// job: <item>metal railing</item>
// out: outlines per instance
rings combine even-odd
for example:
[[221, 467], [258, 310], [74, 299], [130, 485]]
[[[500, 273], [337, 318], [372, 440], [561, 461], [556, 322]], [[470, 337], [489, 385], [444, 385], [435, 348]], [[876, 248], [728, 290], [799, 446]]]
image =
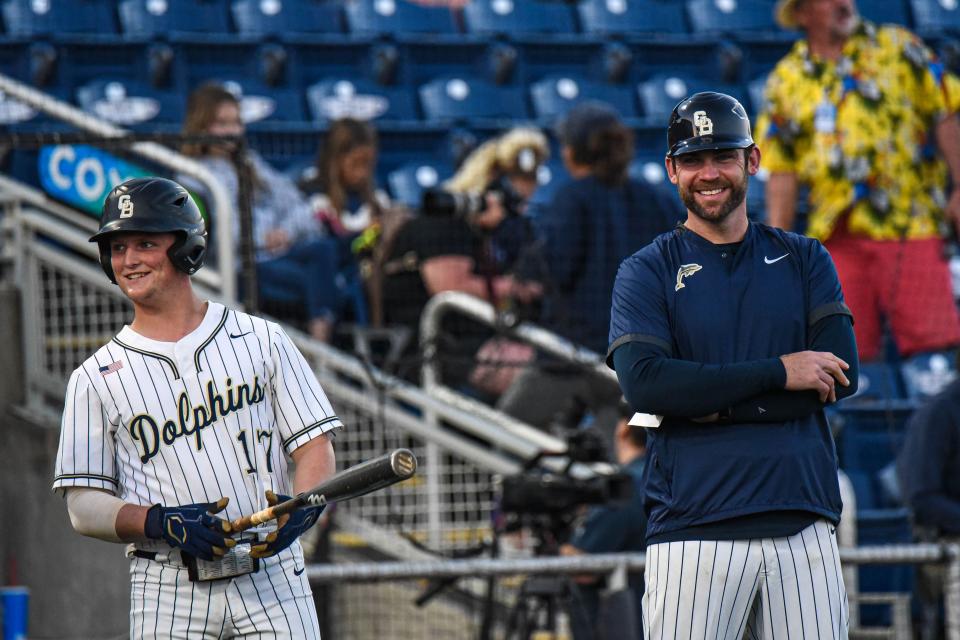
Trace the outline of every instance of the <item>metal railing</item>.
[[[221, 300], [232, 304], [237, 298], [237, 284], [235, 280], [235, 261], [233, 246], [232, 230], [236, 220], [233, 203], [224, 187], [204, 165], [165, 146], [151, 142], [135, 142], [128, 147], [130, 152], [167, 169], [173, 174], [183, 174], [191, 176], [206, 187], [218, 223], [216, 227], [218, 254], [217, 271], [198, 272], [198, 280], [217, 291]], [[0, 72], [0, 92], [37, 110], [47, 114], [90, 134], [107, 139], [126, 137], [130, 132], [102, 120]], [[0, 194], [6, 193], [23, 194], [11, 186], [10, 181], [0, 186]]]
[[[545, 558], [444, 560], [405, 562], [363, 562], [344, 564], [308, 566], [307, 573], [312, 583], [344, 585], [348, 583], [379, 582], [418, 579], [450, 579], [539, 575], [613, 574], [619, 571], [639, 572], [645, 568], [645, 554], [618, 553]], [[840, 548], [840, 561], [847, 566], [878, 564], [946, 564], [948, 577], [945, 583], [946, 640], [960, 640], [960, 547], [955, 544], [916, 544], [912, 545], [888, 545]], [[894, 610], [892, 630], [852, 630], [857, 638], [888, 637], [907, 640], [912, 637], [908, 610], [902, 616], [904, 607], [909, 607], [909, 598], [899, 594], [881, 594], [861, 597], [860, 604], [888, 604]]]

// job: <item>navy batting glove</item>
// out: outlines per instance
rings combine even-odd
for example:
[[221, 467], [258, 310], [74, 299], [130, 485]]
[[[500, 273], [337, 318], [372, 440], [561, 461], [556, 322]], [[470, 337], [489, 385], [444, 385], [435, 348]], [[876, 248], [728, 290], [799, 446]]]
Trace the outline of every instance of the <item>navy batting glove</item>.
[[[326, 505], [305, 507], [301, 508], [288, 515], [282, 516], [278, 521], [278, 529], [267, 536], [264, 541], [251, 546], [250, 556], [260, 558], [269, 557], [275, 555], [292, 544], [299, 537], [316, 523]], [[265, 493], [268, 502], [271, 506], [290, 499], [289, 496], [275, 494], [268, 489]]]
[[213, 515], [222, 511], [230, 499], [224, 496], [218, 502], [193, 504], [168, 507], [158, 504], [152, 506], [148, 511], [144, 527], [146, 537], [152, 539], [162, 539], [172, 546], [179, 548], [193, 556], [208, 561], [225, 554], [229, 548], [235, 546], [236, 541], [226, 535], [231, 531], [230, 523]]

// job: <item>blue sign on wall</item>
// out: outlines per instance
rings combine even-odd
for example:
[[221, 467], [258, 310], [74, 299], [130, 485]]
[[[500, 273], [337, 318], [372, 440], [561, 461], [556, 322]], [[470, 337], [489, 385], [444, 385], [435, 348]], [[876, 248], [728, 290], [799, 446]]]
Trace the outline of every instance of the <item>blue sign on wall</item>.
[[99, 218], [103, 202], [113, 187], [129, 179], [151, 175], [148, 171], [95, 147], [83, 145], [55, 145], [42, 147], [39, 156], [39, 175], [42, 187], [50, 195]]

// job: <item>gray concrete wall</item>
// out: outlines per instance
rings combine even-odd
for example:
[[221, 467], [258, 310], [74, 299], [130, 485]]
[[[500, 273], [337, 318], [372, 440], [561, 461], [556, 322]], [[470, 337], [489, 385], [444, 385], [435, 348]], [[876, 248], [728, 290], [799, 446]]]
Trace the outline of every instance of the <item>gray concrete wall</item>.
[[21, 584], [30, 588], [29, 638], [106, 639], [128, 637], [129, 580], [123, 546], [82, 537], [72, 531], [63, 499], [50, 491], [59, 435], [58, 425], [38, 425], [11, 412], [11, 406], [21, 402], [23, 371], [19, 353], [20, 339], [16, 295], [8, 290], [0, 290], [0, 555], [0, 584]]

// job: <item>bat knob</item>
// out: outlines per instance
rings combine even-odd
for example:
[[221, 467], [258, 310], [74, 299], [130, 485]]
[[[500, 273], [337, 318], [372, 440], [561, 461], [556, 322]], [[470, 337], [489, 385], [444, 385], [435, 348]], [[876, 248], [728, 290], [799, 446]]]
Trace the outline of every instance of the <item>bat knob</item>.
[[402, 448], [394, 451], [391, 455], [391, 466], [395, 474], [399, 477], [405, 479], [412, 477], [415, 473], [417, 468], [417, 460], [413, 453], [407, 449]]

